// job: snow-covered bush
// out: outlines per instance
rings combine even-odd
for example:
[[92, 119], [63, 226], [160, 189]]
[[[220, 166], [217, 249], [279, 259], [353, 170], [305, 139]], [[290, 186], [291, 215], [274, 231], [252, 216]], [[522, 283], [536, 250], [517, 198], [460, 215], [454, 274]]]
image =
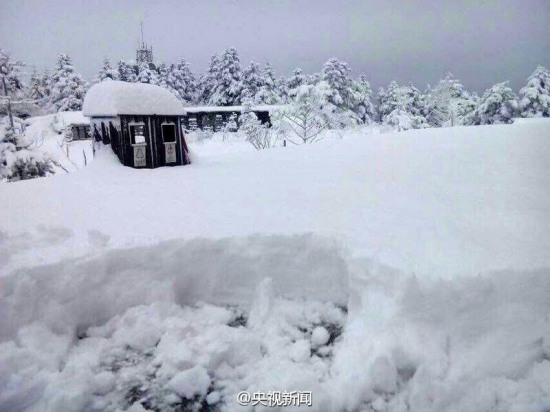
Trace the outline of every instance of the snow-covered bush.
[[[30, 145], [24, 146], [10, 124], [6, 117], [0, 123], [0, 181], [16, 181], [42, 177], [53, 174], [53, 165], [51, 160], [47, 158], [42, 154], [29, 149]], [[13, 120], [17, 123], [21, 123], [21, 120], [17, 118]]]
[[550, 117], [550, 72], [542, 66], [538, 66], [537, 68], [529, 78], [526, 86], [520, 90], [520, 108], [522, 117]]
[[247, 111], [240, 116], [240, 132], [243, 133], [247, 141], [255, 148], [259, 150], [271, 148], [276, 146], [279, 139], [279, 131], [277, 127], [271, 127], [267, 124], [263, 124], [257, 117], [255, 113], [251, 111]]
[[508, 82], [503, 82], [493, 86], [485, 92], [472, 116], [471, 123], [475, 125], [496, 124], [501, 124], [512, 123], [514, 117], [518, 111], [518, 102], [517, 97], [508, 84]]

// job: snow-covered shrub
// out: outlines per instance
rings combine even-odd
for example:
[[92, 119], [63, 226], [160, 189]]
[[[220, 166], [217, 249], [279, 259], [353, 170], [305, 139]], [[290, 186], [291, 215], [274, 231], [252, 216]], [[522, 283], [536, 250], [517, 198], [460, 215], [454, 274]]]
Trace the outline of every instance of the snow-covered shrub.
[[[41, 154], [29, 149], [30, 145], [26, 147], [21, 144], [19, 137], [14, 131], [6, 117], [0, 124], [0, 180], [9, 181], [14, 181], [30, 179], [38, 177], [43, 177], [54, 173], [52, 161]], [[15, 122], [21, 122], [21, 120], [16, 118]]]
[[550, 117], [550, 72], [542, 66], [538, 66], [537, 68], [529, 78], [526, 86], [520, 90], [520, 108], [522, 117]]
[[247, 141], [255, 148], [259, 150], [271, 148], [276, 146], [279, 139], [278, 127], [270, 128], [268, 124], [263, 124], [257, 117], [255, 113], [251, 111], [247, 111], [240, 116], [240, 132], [243, 133]]
[[508, 82], [503, 82], [493, 86], [485, 92], [472, 116], [471, 123], [475, 125], [496, 124], [501, 124], [512, 123], [514, 117], [518, 111], [518, 102], [517, 97], [509, 86]]

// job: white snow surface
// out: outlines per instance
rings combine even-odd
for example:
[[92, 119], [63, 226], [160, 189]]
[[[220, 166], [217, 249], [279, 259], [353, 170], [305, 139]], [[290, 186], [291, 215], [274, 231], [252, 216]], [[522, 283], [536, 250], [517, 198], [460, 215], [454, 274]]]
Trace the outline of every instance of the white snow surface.
[[125, 115], [183, 115], [184, 111], [184, 107], [174, 94], [162, 87], [143, 83], [133, 83], [111, 80], [107, 80], [94, 85], [88, 90], [84, 99], [83, 108], [84, 115], [90, 117], [95, 117]]
[[374, 135], [348, 132], [343, 140], [254, 152], [234, 142], [226, 155], [227, 141], [189, 142], [195, 159], [191, 166], [140, 171], [122, 167], [105, 147], [91, 165], [75, 173], [2, 185], [3, 202], [0, 211], [0, 410], [59, 411], [172, 410], [216, 404], [222, 411], [243, 410], [237, 403], [237, 392], [311, 390], [314, 411], [542, 411], [550, 409], [550, 122], [538, 119], [510, 125], [449, 128]]

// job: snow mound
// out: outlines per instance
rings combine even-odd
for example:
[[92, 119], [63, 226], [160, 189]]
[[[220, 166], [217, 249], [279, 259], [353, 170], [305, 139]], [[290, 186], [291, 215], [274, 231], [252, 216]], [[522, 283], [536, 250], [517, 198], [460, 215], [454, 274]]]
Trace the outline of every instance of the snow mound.
[[159, 86], [141, 83], [131, 83], [119, 81], [104, 81], [94, 85], [88, 90], [84, 99], [83, 108], [84, 115], [90, 117], [94, 117], [125, 115], [184, 115], [184, 108], [181, 102], [168, 90]]
[[271, 277], [274, 293], [293, 298], [307, 298], [343, 303], [347, 302], [347, 268], [342, 249], [336, 242], [309, 235], [283, 236], [257, 236], [238, 239], [175, 241], [164, 242], [154, 246], [102, 251], [83, 260], [65, 260], [59, 263], [18, 271], [1, 279], [0, 296], [0, 341], [12, 337], [19, 328], [36, 321], [42, 321], [55, 330], [74, 331], [88, 326], [101, 324], [129, 307], [161, 300], [186, 305], [202, 301], [220, 304], [250, 304], [257, 286], [264, 277]]

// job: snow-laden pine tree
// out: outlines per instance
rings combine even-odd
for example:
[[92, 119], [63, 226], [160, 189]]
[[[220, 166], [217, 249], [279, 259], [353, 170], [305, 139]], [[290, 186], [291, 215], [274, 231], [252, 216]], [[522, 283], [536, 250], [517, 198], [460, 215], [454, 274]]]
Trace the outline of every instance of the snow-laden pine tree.
[[474, 98], [465, 88], [457, 78], [456, 80], [450, 72], [445, 78], [439, 81], [437, 85], [433, 88], [428, 87], [425, 96], [424, 114], [430, 126], [434, 127], [451, 126], [467, 124], [468, 118], [473, 112], [476, 106]]
[[376, 109], [371, 99], [372, 91], [370, 84], [362, 74], [359, 80], [353, 81], [352, 86], [352, 109], [359, 121], [364, 124], [369, 124], [375, 122], [376, 118]]
[[423, 114], [423, 100], [419, 91], [411, 84], [400, 86], [393, 80], [384, 91], [382, 87], [378, 93], [379, 107], [378, 112], [381, 123], [394, 127], [399, 131], [411, 129], [423, 128], [428, 126], [427, 121]]
[[155, 85], [159, 85], [160, 81], [157, 71], [149, 66], [149, 63], [143, 62], [138, 68], [137, 82], [141, 83], [145, 83]]
[[289, 98], [296, 96], [297, 90], [299, 87], [308, 83], [308, 76], [304, 74], [302, 68], [296, 68], [291, 76], [287, 80], [286, 82], [287, 94]]
[[119, 79], [119, 75], [118, 70], [113, 68], [111, 64], [107, 58], [105, 58], [103, 62], [103, 64], [94, 81], [94, 83], [98, 83], [103, 81], [106, 80], [117, 80]]
[[56, 112], [65, 111], [76, 111], [81, 110], [84, 97], [87, 85], [80, 74], [75, 71], [70, 58], [67, 54], [61, 54], [58, 59], [53, 75], [51, 77], [51, 92], [49, 98], [48, 106], [49, 110]]
[[213, 67], [211, 66], [207, 77], [210, 94], [207, 104], [218, 106], [228, 106], [240, 104], [240, 99], [242, 91], [242, 77], [241, 73], [240, 62], [237, 51], [233, 48], [229, 48], [220, 55], [216, 59], [212, 58]]
[[0, 86], [1, 94], [15, 98], [23, 97], [24, 93], [24, 85], [21, 79], [21, 68], [25, 65], [21, 62], [15, 60], [11, 57], [10, 53], [0, 48]]
[[43, 75], [40, 75], [35, 68], [32, 73], [28, 84], [27, 93], [27, 98], [34, 100], [38, 100], [43, 99], [47, 97], [47, 92], [44, 82]]
[[162, 63], [157, 67], [158, 79], [158, 85], [168, 90], [172, 93], [177, 97], [180, 98], [179, 93], [176, 88], [178, 80], [177, 77], [177, 69], [175, 64], [167, 65], [166, 63]]
[[550, 117], [550, 73], [544, 66], [538, 66], [537, 68], [529, 78], [527, 84], [520, 91], [520, 108], [522, 117]]
[[179, 63], [176, 65], [174, 73], [175, 79], [175, 83], [174, 88], [178, 91], [180, 98], [183, 102], [188, 104], [197, 102], [198, 98], [198, 88], [197, 81], [188, 64], [184, 59], [181, 59]]
[[513, 123], [513, 118], [518, 112], [519, 107], [517, 97], [510, 87], [508, 82], [504, 82], [495, 85], [488, 89], [481, 98], [478, 105], [471, 118], [471, 124], [478, 125]]
[[261, 69], [259, 64], [253, 61], [242, 71], [242, 90], [240, 98], [241, 102], [254, 102], [257, 94], [260, 89], [264, 84]]
[[343, 110], [351, 110], [353, 106], [353, 95], [352, 91], [353, 83], [351, 77], [351, 70], [346, 62], [342, 62], [335, 58], [332, 58], [325, 63], [322, 68], [321, 79], [329, 85], [330, 89], [330, 93], [328, 99], [330, 103]]
[[119, 60], [117, 65], [118, 69], [118, 80], [128, 82], [137, 82], [137, 68], [134, 64], [121, 60]]
[[268, 63], [266, 63], [263, 69], [262, 74], [262, 84], [258, 90], [255, 96], [254, 100], [256, 104], [264, 104], [273, 105], [277, 104], [281, 102], [281, 97], [279, 93], [278, 84], [277, 80], [273, 72], [272, 66]]

